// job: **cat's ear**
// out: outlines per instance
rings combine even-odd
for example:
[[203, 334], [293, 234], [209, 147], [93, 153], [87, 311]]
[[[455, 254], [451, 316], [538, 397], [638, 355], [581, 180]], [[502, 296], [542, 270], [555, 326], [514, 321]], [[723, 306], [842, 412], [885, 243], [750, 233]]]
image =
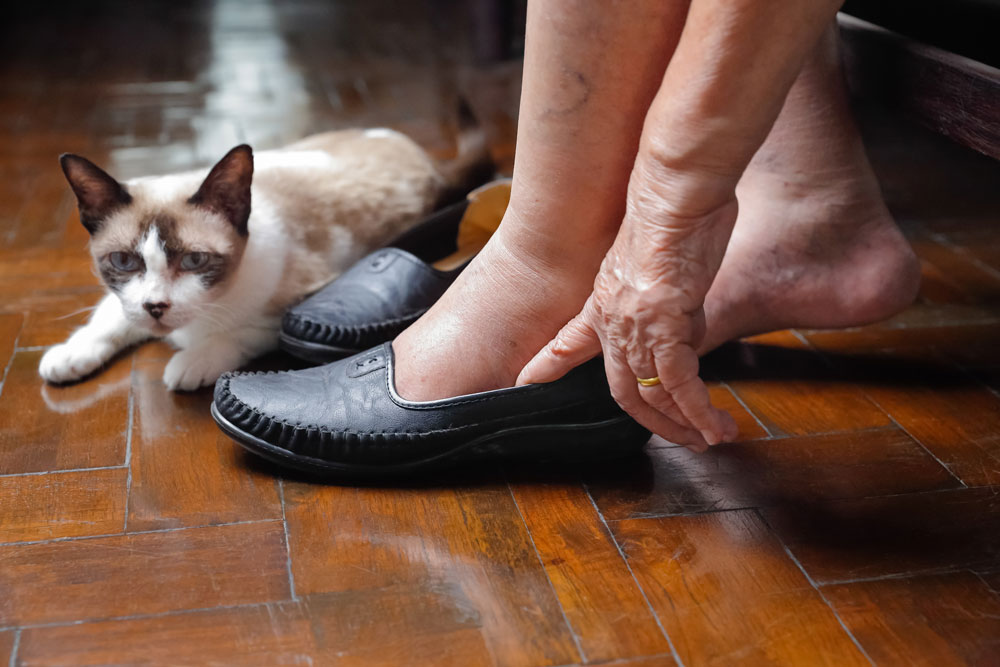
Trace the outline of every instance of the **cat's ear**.
[[116, 209], [130, 203], [132, 199], [125, 187], [104, 171], [85, 158], [72, 154], [62, 154], [59, 159], [62, 169], [77, 198], [81, 221], [90, 234], [95, 233], [104, 219]]
[[251, 198], [251, 184], [253, 172], [253, 155], [251, 147], [244, 144], [231, 149], [211, 170], [196, 193], [188, 201], [192, 204], [206, 208], [224, 217], [235, 227], [239, 234], [246, 236], [248, 232], [247, 225], [250, 212]]

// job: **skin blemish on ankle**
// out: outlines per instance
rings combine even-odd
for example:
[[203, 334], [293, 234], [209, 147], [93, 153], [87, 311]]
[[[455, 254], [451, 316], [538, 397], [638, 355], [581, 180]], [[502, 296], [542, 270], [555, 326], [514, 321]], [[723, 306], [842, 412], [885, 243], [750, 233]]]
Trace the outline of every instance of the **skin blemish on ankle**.
[[562, 71], [562, 76], [554, 92], [549, 99], [554, 99], [561, 103], [547, 107], [543, 113], [543, 117], [564, 117], [573, 113], [585, 106], [590, 98], [590, 85], [583, 73], [563, 66]]

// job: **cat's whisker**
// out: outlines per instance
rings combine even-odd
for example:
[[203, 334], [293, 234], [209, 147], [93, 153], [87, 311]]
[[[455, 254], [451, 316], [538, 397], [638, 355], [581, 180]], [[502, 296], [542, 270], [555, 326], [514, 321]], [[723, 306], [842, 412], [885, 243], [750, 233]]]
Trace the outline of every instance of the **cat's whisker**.
[[85, 307], [62, 316], [57, 317], [53, 318], [52, 317], [53, 321], [57, 321], [67, 319], [86, 312], [90, 312], [96, 309], [98, 307], [96, 306]]
[[209, 312], [205, 308], [207, 304], [203, 304], [195, 309], [198, 317], [212, 324], [220, 330], [229, 330], [236, 326], [239, 319], [239, 314], [234, 312], [226, 313], [226, 316], [219, 316], [218, 314]]
[[219, 309], [221, 310], [232, 311], [236, 310], [233, 307], [223, 303], [213, 302], [204, 302], [206, 303], [200, 304], [202, 307]]
[[202, 307], [214, 308], [223, 312], [228, 315], [238, 316], [238, 311], [234, 308], [223, 304], [213, 303], [206, 303], [201, 306]]
[[221, 319], [210, 314], [199, 308], [195, 310], [197, 317], [205, 320], [223, 330], [230, 328], [229, 323]]

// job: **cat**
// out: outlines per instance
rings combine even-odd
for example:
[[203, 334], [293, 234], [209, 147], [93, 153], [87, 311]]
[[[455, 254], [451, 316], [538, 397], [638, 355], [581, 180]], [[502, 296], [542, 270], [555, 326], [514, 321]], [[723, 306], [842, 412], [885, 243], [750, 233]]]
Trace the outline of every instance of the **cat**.
[[281, 316], [287, 308], [331, 280], [364, 255], [391, 240], [441, 204], [457, 198], [493, 174], [482, 133], [465, 111], [460, 129], [458, 158], [447, 163], [437, 162], [405, 134], [383, 128], [334, 131], [308, 137], [285, 148], [254, 154], [249, 145], [236, 146], [209, 170], [119, 182], [86, 158], [69, 154], [60, 157], [61, 166], [78, 202], [80, 220], [90, 235], [89, 249], [97, 272], [108, 291], [84, 326], [45, 353], [38, 368], [42, 379], [54, 384], [84, 379], [125, 348], [151, 338], [163, 338], [179, 350], [166, 365], [162, 379], [170, 390], [192, 390], [214, 382], [219, 376], [276, 347]]

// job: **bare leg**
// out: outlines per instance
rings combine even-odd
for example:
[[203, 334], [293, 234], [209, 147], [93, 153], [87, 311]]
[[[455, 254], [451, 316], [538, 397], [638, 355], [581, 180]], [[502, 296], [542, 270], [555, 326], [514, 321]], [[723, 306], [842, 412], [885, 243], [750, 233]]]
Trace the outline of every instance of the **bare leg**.
[[511, 385], [523, 365], [579, 310], [591, 291], [595, 274], [623, 219], [626, 190], [644, 119], [680, 35], [687, 8], [686, 3], [637, 0], [618, 5], [611, 12], [601, 3], [562, 1], [529, 4], [526, 52], [512, 197], [508, 213], [493, 240], [436, 306], [394, 342], [398, 390], [408, 399], [427, 400]]
[[886, 208], [849, 108], [839, 60], [836, 26], [831, 26], [815, 49], [789, 93], [781, 113], [765, 143], [759, 149], [737, 188], [740, 211], [722, 266], [706, 298], [707, 335], [699, 351], [704, 352], [736, 337], [794, 326], [814, 328], [856, 326], [888, 317], [912, 302], [919, 282], [919, 264]]

